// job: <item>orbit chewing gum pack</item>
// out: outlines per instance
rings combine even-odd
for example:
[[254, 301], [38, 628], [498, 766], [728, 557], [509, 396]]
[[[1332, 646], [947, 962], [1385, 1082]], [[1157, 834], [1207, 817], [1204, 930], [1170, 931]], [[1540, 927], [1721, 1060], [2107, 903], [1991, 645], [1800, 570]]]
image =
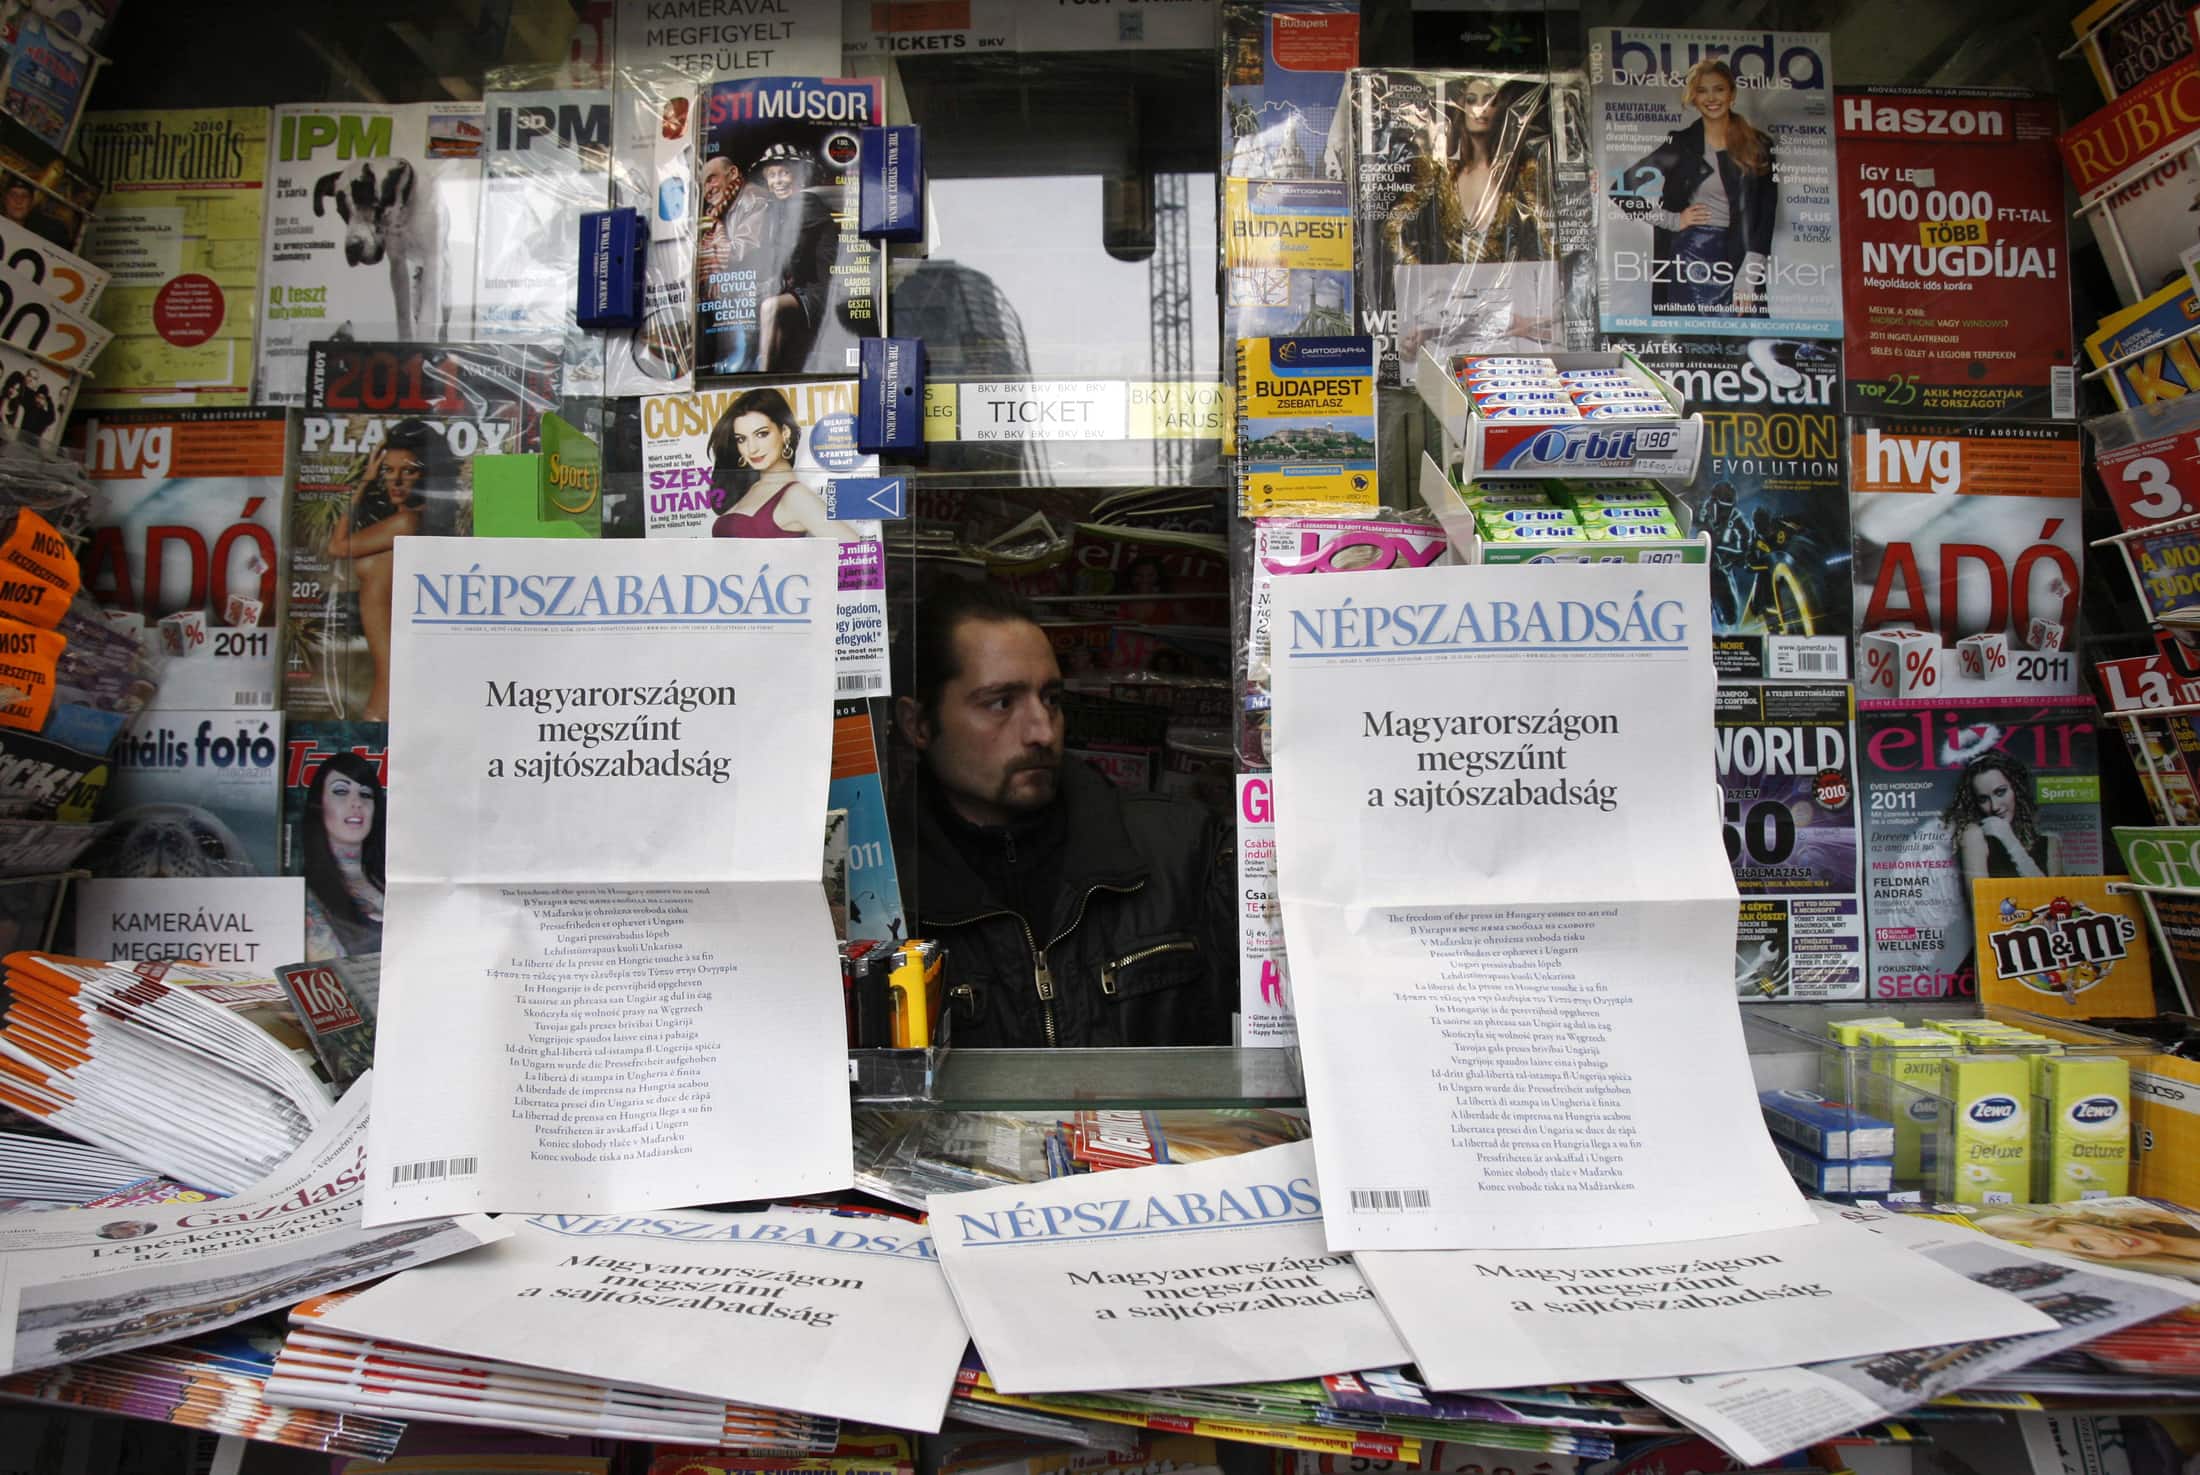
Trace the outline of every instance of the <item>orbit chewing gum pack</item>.
[[2040, 1059], [2038, 1105], [2045, 1118], [2045, 1140], [2042, 1155], [2044, 1202], [2069, 1202], [2121, 1196], [2129, 1191], [2131, 1155], [2130, 1067], [2125, 1060], [2111, 1056], [2064, 1056]]
[[1959, 1204], [2000, 1204], [2030, 1202], [2032, 1191], [2031, 1074], [2027, 1060], [2013, 1055], [1963, 1055], [1942, 1059], [1940, 1089], [1946, 1119], [1934, 1139], [1933, 1175], [1939, 1196]]

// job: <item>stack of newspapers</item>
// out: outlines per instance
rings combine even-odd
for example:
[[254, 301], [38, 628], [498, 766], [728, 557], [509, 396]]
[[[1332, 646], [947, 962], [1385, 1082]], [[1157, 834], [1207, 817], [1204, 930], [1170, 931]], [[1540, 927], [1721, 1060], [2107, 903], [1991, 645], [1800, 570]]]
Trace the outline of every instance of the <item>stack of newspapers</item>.
[[274, 1364], [268, 1339], [223, 1332], [139, 1350], [109, 1354], [64, 1366], [0, 1378], [0, 1397], [34, 1403], [69, 1406], [148, 1419], [297, 1448], [381, 1459], [392, 1455], [406, 1427], [402, 1421], [270, 1406], [264, 1394]]
[[70, 1139], [34, 1118], [0, 1106], [0, 1210], [76, 1206], [116, 1192], [149, 1177], [148, 1168], [103, 1149]]
[[196, 972], [183, 965], [115, 965], [18, 952], [7, 957], [4, 1008], [0, 1008], [0, 1101], [96, 1147], [219, 1195], [233, 1194], [259, 1183], [305, 1141], [330, 1110], [329, 1090], [300, 1058], [254, 1021], [182, 984]]
[[322, 1324], [323, 1315], [350, 1295], [338, 1294], [306, 1301], [291, 1311], [292, 1329], [276, 1358], [267, 1396], [276, 1404], [296, 1408], [521, 1429], [551, 1435], [583, 1435], [741, 1448], [761, 1453], [796, 1455], [831, 1451], [839, 1435], [838, 1420], [585, 1378], [498, 1360], [456, 1356], [345, 1333]]

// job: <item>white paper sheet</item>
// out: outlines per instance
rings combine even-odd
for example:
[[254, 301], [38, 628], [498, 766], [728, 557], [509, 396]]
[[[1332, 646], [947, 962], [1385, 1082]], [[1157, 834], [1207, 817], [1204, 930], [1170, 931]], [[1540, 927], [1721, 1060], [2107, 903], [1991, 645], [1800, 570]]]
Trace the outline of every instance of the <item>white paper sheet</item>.
[[382, 1232], [361, 1227], [368, 1110], [373, 1076], [362, 1077], [308, 1140], [262, 1183], [235, 1198], [191, 1204], [0, 1214], [0, 1371], [32, 1369], [158, 1343], [227, 1326], [304, 1299], [501, 1239], [509, 1232], [486, 1218], [433, 1219]]
[[547, 1368], [581, 1376], [928, 1431], [940, 1427], [968, 1336], [923, 1228], [890, 1219], [775, 1207], [755, 1214], [690, 1214], [635, 1217], [561, 1214], [500, 1221], [514, 1236], [447, 1275], [402, 1274], [322, 1313], [320, 1324], [354, 1334]]
[[1090, 1174], [1039, 1184], [935, 1196], [928, 1203], [940, 1258], [995, 1387], [1006, 1394], [1297, 1379], [1402, 1363], [1409, 1357], [1351, 1258], [1325, 1248], [1313, 1146], [1300, 1142], [1210, 1161]]
[[1273, 663], [1280, 892], [1331, 1247], [1352, 1250], [1651, 1243], [1798, 1226], [1810, 1218], [1762, 1128], [1730, 981], [1737, 897], [1721, 841], [1714, 768], [1708, 586], [1702, 566], [1434, 567], [1279, 582]]
[[838, 958], [815, 859], [828, 782], [834, 549], [824, 542], [462, 542], [410, 538], [398, 544], [391, 789], [439, 798], [391, 813], [378, 1060], [384, 1085], [372, 1125], [369, 1223], [465, 1209], [607, 1211], [828, 1191], [852, 1180]]
[[2097, 1338], [2111, 1331], [2170, 1313], [2200, 1297], [2200, 1288], [2150, 1274], [2119, 1271], [2073, 1258], [2002, 1243], [1970, 1229], [1860, 1207], [1838, 1211], [1845, 1218], [1949, 1271], [1999, 1288], [2048, 1314], [2055, 1325], [2040, 1335], [2011, 1340], [1941, 1343], [1886, 1355], [1850, 1357], [1701, 1378], [1669, 1377], [1630, 1381], [1631, 1390], [1751, 1465], [1769, 1465], [1787, 1453], [1865, 1424], [1898, 1415], [1943, 1394]]
[[1827, 1356], [1858, 1356], [1937, 1343], [2051, 1331], [2054, 1321], [2011, 1296], [1949, 1271], [1889, 1240], [1829, 1216], [1807, 1226], [1701, 1242], [1591, 1249], [1361, 1253], [1356, 1258], [1432, 1388], [1461, 1391], [1570, 1382], [1697, 1375]]

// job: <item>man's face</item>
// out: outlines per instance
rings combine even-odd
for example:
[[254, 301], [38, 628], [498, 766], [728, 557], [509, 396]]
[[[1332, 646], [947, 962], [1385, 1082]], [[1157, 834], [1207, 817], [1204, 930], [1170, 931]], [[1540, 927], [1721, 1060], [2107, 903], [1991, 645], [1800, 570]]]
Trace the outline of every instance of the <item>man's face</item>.
[[720, 212], [739, 188], [740, 177], [736, 168], [725, 159], [715, 158], [706, 164], [702, 173], [702, 186], [707, 209]]
[[959, 814], [979, 825], [1000, 825], [1043, 808], [1057, 796], [1063, 752], [1062, 677], [1050, 642], [1040, 627], [1023, 620], [964, 619], [955, 634], [958, 675], [942, 687], [935, 716], [927, 719], [910, 700], [904, 710], [905, 730]]
[[21, 222], [27, 220], [31, 214], [34, 203], [34, 195], [28, 187], [18, 183], [10, 183], [0, 195], [0, 208], [11, 221]]
[[764, 166], [761, 172], [761, 179], [771, 194], [780, 199], [787, 199], [795, 192], [796, 176], [792, 167], [782, 163], [772, 163]]

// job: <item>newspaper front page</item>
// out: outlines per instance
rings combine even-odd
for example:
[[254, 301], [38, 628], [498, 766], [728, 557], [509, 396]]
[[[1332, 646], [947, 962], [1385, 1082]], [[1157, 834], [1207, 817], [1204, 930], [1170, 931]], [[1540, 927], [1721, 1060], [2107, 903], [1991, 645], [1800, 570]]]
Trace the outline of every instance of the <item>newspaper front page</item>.
[[1855, 1354], [1881, 1353], [1957, 1338], [2022, 1335], [2054, 1329], [2050, 1317], [1996, 1288], [1975, 1283], [1824, 1211], [1806, 1227], [1686, 1243], [1589, 1249], [1398, 1253], [1364, 1251], [1357, 1259], [1432, 1388], [1468, 1390], [1638, 1377], [1713, 1373], [1836, 1349]]
[[1331, 1248], [1353, 1250], [1657, 1243], [1803, 1225], [1809, 1216], [1762, 1128], [1729, 978], [1738, 899], [1720, 836], [1713, 762], [1711, 620], [1704, 568], [1644, 565], [1577, 568], [1447, 567], [1278, 581], [1274, 658], [1275, 786], [1291, 800], [1277, 816], [1281, 898]]
[[1014, 1394], [1292, 1379], [1400, 1364], [1409, 1356], [1352, 1259], [1325, 1246], [1313, 1144], [1300, 1142], [1190, 1165], [1167, 1164], [931, 1198], [929, 1208], [943, 1267], [968, 1320], [995, 1390]]
[[448, 1274], [398, 1276], [322, 1313], [320, 1324], [356, 1335], [538, 1366], [587, 1377], [926, 1431], [939, 1430], [968, 1336], [924, 1227], [881, 1216], [777, 1207], [756, 1213], [628, 1216], [563, 1213], [500, 1221], [515, 1231], [493, 1254], [471, 1257]]
[[233, 1324], [304, 1299], [494, 1242], [511, 1232], [481, 1217], [425, 1219], [396, 1228], [362, 1228], [361, 1211], [366, 1174], [366, 1129], [372, 1077], [362, 1078], [300, 1148], [260, 1185], [233, 1198], [203, 1203], [0, 1214], [0, 1371], [28, 1370], [159, 1343]]
[[630, 1210], [828, 1191], [850, 1183], [852, 1162], [836, 944], [817, 870], [830, 756], [833, 545], [823, 540], [574, 542], [398, 540], [392, 791], [441, 794], [440, 804], [392, 810], [377, 1057], [384, 1085], [373, 1125], [369, 1220], [380, 1223], [453, 1210]]

